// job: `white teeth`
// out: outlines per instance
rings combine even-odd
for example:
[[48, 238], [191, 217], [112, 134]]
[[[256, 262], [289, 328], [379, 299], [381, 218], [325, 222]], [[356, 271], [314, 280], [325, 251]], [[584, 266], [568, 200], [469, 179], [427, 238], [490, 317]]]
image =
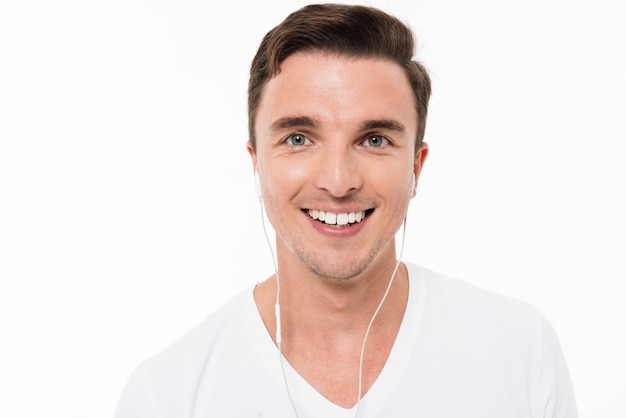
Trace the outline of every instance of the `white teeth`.
[[311, 209], [307, 211], [311, 218], [315, 219], [330, 225], [346, 225], [361, 221], [365, 216], [365, 211], [362, 211], [336, 214], [330, 212], [326, 212], [319, 210], [315, 210]]

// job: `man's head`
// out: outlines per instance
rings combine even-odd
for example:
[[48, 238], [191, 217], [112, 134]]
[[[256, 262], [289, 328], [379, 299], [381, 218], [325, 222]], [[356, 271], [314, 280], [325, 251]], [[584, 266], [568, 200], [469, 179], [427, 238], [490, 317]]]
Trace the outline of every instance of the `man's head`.
[[404, 220], [428, 151], [427, 144], [422, 142], [430, 86], [425, 70], [411, 59], [414, 44], [410, 30], [396, 19], [374, 9], [354, 6], [322, 5], [307, 7], [293, 14], [266, 36], [253, 62], [250, 89], [250, 120], [251, 135], [248, 148], [259, 183], [267, 216], [277, 234], [276, 249], [283, 271], [291, 269], [298, 278], [307, 271], [318, 277], [342, 280], [356, 277], [367, 271], [374, 273], [393, 268], [396, 261], [394, 236]]
[[255, 126], [257, 113], [266, 83], [280, 72], [282, 63], [289, 57], [298, 52], [322, 52], [336, 55], [360, 58], [380, 58], [394, 62], [403, 68], [412, 89], [418, 119], [415, 150], [419, 149], [424, 136], [428, 105], [431, 89], [429, 76], [421, 64], [412, 59], [415, 52], [415, 43], [412, 31], [399, 20], [375, 8], [333, 4], [319, 4], [306, 6], [290, 15], [280, 24], [266, 34], [251, 65], [248, 94], [249, 137], [251, 149], [256, 152], [256, 137]]

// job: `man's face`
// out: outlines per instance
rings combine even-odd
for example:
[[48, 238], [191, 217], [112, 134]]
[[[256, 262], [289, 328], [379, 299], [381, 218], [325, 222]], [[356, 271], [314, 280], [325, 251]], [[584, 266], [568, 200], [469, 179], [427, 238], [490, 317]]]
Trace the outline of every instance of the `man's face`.
[[297, 53], [283, 62], [280, 73], [266, 84], [257, 115], [255, 129], [257, 141], [256, 153], [249, 150], [261, 181], [261, 189], [268, 217], [277, 233], [277, 251], [283, 263], [300, 263], [319, 276], [338, 280], [351, 278], [364, 271], [374, 263], [395, 262], [395, 234], [404, 220], [410, 199], [414, 193], [413, 173], [417, 179], [427, 152], [425, 144], [415, 153], [415, 140], [417, 119], [412, 92], [405, 74], [399, 65], [382, 59], [340, 57], [319, 53], [305, 54]]

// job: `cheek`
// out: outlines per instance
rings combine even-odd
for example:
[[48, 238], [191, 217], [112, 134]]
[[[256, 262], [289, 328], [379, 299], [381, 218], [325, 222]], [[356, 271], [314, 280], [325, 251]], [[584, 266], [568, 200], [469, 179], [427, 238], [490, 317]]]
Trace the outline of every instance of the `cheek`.
[[292, 164], [282, 164], [275, 161], [261, 168], [262, 172], [262, 188], [264, 196], [272, 196], [277, 199], [284, 199], [294, 195], [299, 191], [307, 177], [306, 172], [301, 166]]
[[261, 183], [261, 188], [263, 195], [263, 202], [267, 218], [277, 234], [285, 239], [285, 234], [289, 235], [293, 228], [294, 224], [294, 218], [300, 214], [296, 198], [304, 186], [306, 177], [305, 172], [301, 169], [291, 167], [289, 168], [275, 164], [271, 164], [263, 173]]
[[380, 169], [374, 169], [375, 165], [371, 164], [368, 169], [369, 173], [368, 177], [372, 183], [377, 184], [380, 190], [384, 191], [384, 193], [391, 196], [392, 195], [408, 194], [412, 189], [412, 169], [401, 163], [396, 164], [381, 166]]

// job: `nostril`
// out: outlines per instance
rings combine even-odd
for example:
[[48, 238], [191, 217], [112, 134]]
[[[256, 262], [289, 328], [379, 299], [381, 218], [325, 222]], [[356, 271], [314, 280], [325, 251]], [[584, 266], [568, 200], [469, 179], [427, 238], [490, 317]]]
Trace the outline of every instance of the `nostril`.
[[349, 172], [337, 173], [339, 172], [329, 173], [320, 177], [317, 182], [317, 187], [328, 192], [331, 195], [335, 197], [343, 197], [359, 189], [360, 187], [358, 177], [356, 174], [356, 170], [350, 170]]

